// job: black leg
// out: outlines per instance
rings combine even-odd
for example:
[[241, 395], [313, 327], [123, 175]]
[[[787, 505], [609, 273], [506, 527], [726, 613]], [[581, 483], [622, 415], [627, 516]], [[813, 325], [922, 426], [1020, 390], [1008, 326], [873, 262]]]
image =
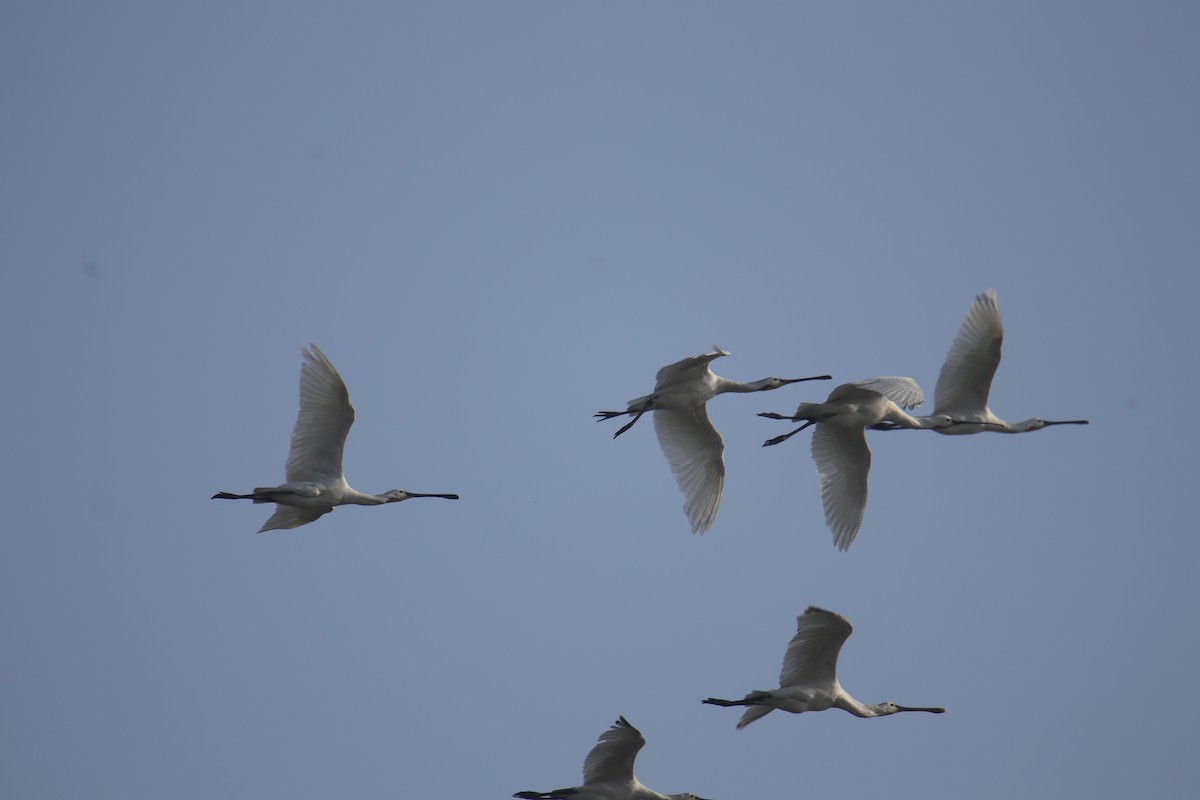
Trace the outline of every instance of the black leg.
[[768, 440], [763, 443], [763, 447], [776, 445], [782, 443], [801, 431], [814, 424], [816, 421], [810, 420], [803, 425], [788, 433]]

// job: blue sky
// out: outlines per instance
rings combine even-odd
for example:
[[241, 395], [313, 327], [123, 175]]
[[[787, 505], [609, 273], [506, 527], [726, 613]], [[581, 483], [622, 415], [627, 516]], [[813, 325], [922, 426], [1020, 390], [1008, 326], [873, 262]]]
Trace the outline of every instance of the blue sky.
[[[1200, 120], [1196, 7], [1185, 3], [748, 3], [168, 4], [6, 3], [0, 33], [0, 238], [6, 522], [0, 546], [1, 795], [38, 798], [495, 797], [577, 783], [584, 754], [620, 713], [648, 737], [637, 774], [655, 789], [712, 797], [1107, 798], [1187, 796], [1200, 780], [1186, 706], [1200, 662], [1192, 426], [1152, 397], [1195, 397]], [[1092, 424], [1018, 436], [876, 433], [867, 517], [850, 553], [832, 547], [805, 434], [776, 449], [758, 446], [785, 428], [753, 415], [823, 399], [831, 384], [716, 398], [709, 413], [726, 440], [727, 485], [718, 521], [705, 537], [691, 536], [668, 465], [646, 423], [617, 440], [590, 415], [650, 391], [657, 368], [717, 343], [734, 354], [714, 365], [729, 378], [912, 375], [931, 395], [942, 359], [974, 295], [996, 288], [1008, 333], [991, 405], [1003, 417], [1089, 418]], [[282, 480], [303, 345], [316, 341], [342, 373], [359, 413], [346, 448], [346, 476], [358, 489], [460, 492], [462, 499], [341, 510], [296, 531], [255, 535], [269, 509], [208, 498]], [[739, 733], [736, 712], [698, 702], [774, 685], [796, 615], [811, 603], [840, 611], [854, 622], [839, 678], [859, 700], [945, 706], [948, 713], [863, 721], [838, 712], [770, 716]]]

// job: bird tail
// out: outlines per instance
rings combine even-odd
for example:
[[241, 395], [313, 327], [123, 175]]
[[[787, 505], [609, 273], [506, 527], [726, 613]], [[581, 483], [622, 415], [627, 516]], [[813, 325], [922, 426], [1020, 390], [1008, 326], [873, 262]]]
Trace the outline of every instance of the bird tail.
[[566, 788], [543, 793], [532, 791], [523, 791], [515, 793], [512, 797], [526, 800], [560, 800], [571, 796], [578, 793], [577, 788]]
[[645, 395], [627, 401], [627, 408], [625, 413], [633, 413], [650, 409], [650, 402], [652, 395]]
[[729, 700], [709, 697], [701, 702], [704, 704], [710, 704], [727, 707], [750, 705], [751, 701], [747, 699], [739, 700]]
[[793, 416], [793, 421], [807, 420], [816, 421], [826, 418], [830, 415], [826, 408], [826, 404], [820, 403], [810, 403], [804, 402], [799, 405], [796, 412]]

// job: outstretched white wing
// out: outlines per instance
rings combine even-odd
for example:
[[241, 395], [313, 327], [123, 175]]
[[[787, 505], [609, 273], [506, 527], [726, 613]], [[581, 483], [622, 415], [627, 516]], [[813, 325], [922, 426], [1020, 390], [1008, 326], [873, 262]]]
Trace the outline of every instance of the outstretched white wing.
[[615, 724], [600, 736], [598, 742], [589, 753], [585, 760], [583, 769], [584, 785], [608, 783], [617, 786], [630, 783], [633, 778], [634, 763], [638, 753], [645, 743], [643, 736], [622, 715]]
[[342, 465], [344, 443], [355, 418], [355, 413], [344, 382], [331, 363], [315, 345], [310, 345], [311, 352], [307, 349], [302, 350], [305, 360], [301, 368], [300, 387], [300, 410], [293, 430], [290, 453], [286, 465], [287, 482], [340, 480], [343, 476]]
[[867, 484], [871, 458], [864, 431], [861, 427], [850, 428], [829, 424], [817, 424], [811, 438], [811, 452], [821, 484], [821, 492], [827, 525], [833, 533], [836, 546], [844, 552], [850, 547], [861, 525], [867, 499]]
[[841, 648], [852, 631], [850, 622], [837, 613], [810, 606], [797, 620], [797, 631], [788, 646], [780, 676], [780, 687], [801, 685], [819, 687], [830, 686], [836, 678], [837, 659]]
[[1003, 326], [996, 293], [990, 289], [975, 298], [954, 340], [941, 369], [935, 391], [935, 413], [968, 418], [985, 413], [993, 377], [1000, 362], [1003, 336]]
[[670, 464], [678, 485], [685, 498], [684, 510], [691, 524], [693, 533], [703, 534], [711, 527], [718, 511], [724, 483], [723, 440], [709, 420], [705, 404], [681, 408], [660, 409], [653, 412], [654, 425], [659, 443]]

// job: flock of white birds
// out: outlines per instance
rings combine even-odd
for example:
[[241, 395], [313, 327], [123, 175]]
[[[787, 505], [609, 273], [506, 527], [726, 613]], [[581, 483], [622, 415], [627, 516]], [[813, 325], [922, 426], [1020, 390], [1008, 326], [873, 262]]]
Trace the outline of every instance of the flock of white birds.
[[[925, 403], [924, 392], [914, 379], [887, 375], [838, 385], [823, 403], [801, 403], [794, 414], [762, 413], [764, 417], [805, 423], [792, 431], [764, 442], [764, 446], [777, 445], [813, 425], [811, 451], [818, 473], [826, 522], [840, 551], [850, 548], [864, 520], [871, 455], [865, 430], [926, 429], [953, 436], [983, 432], [1022, 433], [1062, 424], [1087, 424], [1087, 420], [1047, 420], [1035, 417], [1011, 424], [993, 414], [988, 405], [991, 383], [1001, 358], [1003, 327], [996, 294], [991, 289], [976, 297], [944, 361], [936, 387], [933, 414], [914, 417], [907, 412]], [[294, 528], [314, 521], [342, 504], [381, 505], [418, 497], [458, 498], [457, 494], [419, 493], [396, 489], [372, 496], [349, 487], [342, 470], [343, 445], [356, 416], [346, 386], [327, 357], [314, 345], [305, 350], [300, 380], [300, 410], [293, 431], [284, 484], [256, 488], [246, 495], [219, 491], [212, 499], [248, 499], [255, 503], [275, 503], [276, 510], [259, 531]], [[653, 412], [656, 435], [685, 499], [684, 510], [693, 532], [702, 534], [713, 525], [720, 505], [725, 473], [723, 439], [707, 417], [706, 402], [721, 393], [769, 391], [797, 382], [832, 379], [828, 375], [787, 379], [772, 377], [743, 384], [712, 373], [711, 361], [730, 354], [715, 345], [712, 352], [686, 358], [658, 370], [654, 392], [629, 401], [625, 410], [597, 412], [598, 419], [632, 416], [613, 436], [627, 432], [646, 412]], [[843, 689], [835, 676], [838, 656], [853, 627], [838, 613], [810, 606], [797, 620], [797, 630], [787, 647], [778, 689], [751, 691], [738, 701], [707, 697], [702, 703], [746, 708], [737, 726], [739, 730], [774, 709], [797, 713], [838, 708], [860, 717], [886, 716], [901, 712], [945, 713], [942, 708], [860, 703]], [[634, 775], [634, 762], [645, 741], [639, 731], [622, 716], [599, 739], [584, 761], [584, 785], [542, 792], [522, 791], [513, 796], [530, 800], [704, 800], [690, 793], [666, 795], [645, 787]]]

